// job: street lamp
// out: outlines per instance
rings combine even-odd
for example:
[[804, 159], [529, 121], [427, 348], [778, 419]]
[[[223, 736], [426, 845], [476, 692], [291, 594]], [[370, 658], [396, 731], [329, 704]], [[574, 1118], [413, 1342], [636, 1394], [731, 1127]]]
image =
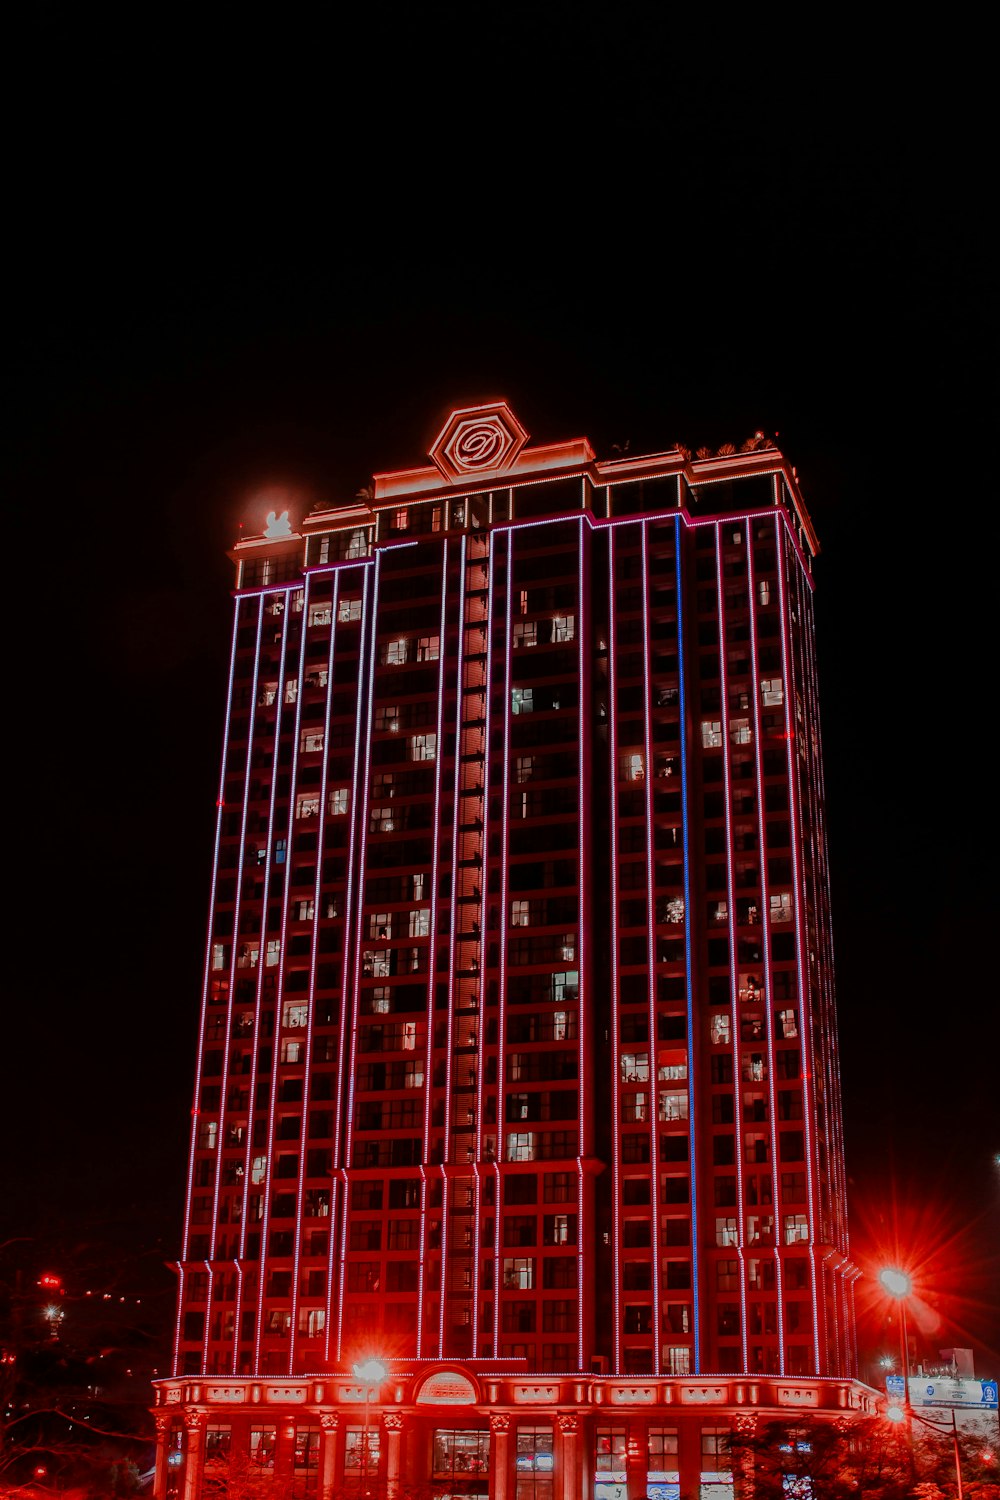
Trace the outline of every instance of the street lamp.
[[909, 1275], [900, 1269], [892, 1267], [883, 1267], [878, 1274], [878, 1280], [884, 1291], [897, 1302], [899, 1307], [901, 1363], [904, 1386], [904, 1407], [909, 1412], [909, 1370], [908, 1343], [906, 1323], [906, 1300], [912, 1291], [912, 1281]]
[[373, 1392], [377, 1400], [380, 1387], [387, 1377], [388, 1371], [384, 1361], [370, 1356], [366, 1360], [353, 1364], [353, 1372], [356, 1378], [364, 1382], [364, 1421], [362, 1451], [362, 1486], [364, 1495], [369, 1497], [368, 1481], [370, 1400]]

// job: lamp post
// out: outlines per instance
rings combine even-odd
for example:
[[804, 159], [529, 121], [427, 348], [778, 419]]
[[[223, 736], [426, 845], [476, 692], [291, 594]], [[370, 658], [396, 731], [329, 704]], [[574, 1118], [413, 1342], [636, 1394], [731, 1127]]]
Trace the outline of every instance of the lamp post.
[[353, 1365], [353, 1372], [356, 1378], [364, 1382], [364, 1421], [362, 1447], [362, 1488], [365, 1498], [370, 1495], [368, 1484], [369, 1458], [369, 1429], [370, 1401], [373, 1391], [377, 1400], [380, 1387], [387, 1377], [388, 1371], [384, 1362], [377, 1358], [371, 1357]]

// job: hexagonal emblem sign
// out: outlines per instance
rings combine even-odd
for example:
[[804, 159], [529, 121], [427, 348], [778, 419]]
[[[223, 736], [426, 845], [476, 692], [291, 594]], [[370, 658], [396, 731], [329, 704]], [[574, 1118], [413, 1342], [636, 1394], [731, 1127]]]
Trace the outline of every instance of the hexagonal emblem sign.
[[452, 481], [464, 479], [480, 473], [505, 469], [512, 464], [526, 442], [528, 435], [504, 401], [453, 412], [430, 450], [430, 457], [445, 476]]

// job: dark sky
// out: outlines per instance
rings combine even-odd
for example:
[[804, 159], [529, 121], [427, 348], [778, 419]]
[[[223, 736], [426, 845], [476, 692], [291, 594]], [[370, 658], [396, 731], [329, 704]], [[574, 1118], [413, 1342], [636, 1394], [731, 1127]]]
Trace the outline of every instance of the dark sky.
[[238, 12], [80, 15], [41, 5], [13, 33], [16, 128], [8, 142], [6, 311], [9, 553], [8, 737], [13, 753], [8, 945], [16, 955], [2, 1093], [15, 1146], [0, 1206], [0, 1242], [14, 1234], [60, 1254], [87, 1240], [138, 1251], [155, 1267], [177, 1252], [230, 616], [228, 547], [265, 496], [348, 498], [376, 471], [420, 462], [450, 407], [505, 395], [537, 443], [586, 434], [601, 454], [740, 441], [762, 427], [795, 462], [823, 548], [815, 569], [853, 1249], [866, 1265], [892, 1245], [923, 1276], [926, 1346], [973, 1344], [982, 1374], [1000, 1372], [1000, 1146], [996, 980], [986, 955], [997, 920], [984, 601], [992, 524], [996, 322], [987, 207], [986, 113], [975, 39], [942, 28], [926, 39], [772, 36], [754, 22], [699, 29], [664, 7], [554, 5], [489, 12], [446, 5], [320, 24], [309, 10], [259, 24]]

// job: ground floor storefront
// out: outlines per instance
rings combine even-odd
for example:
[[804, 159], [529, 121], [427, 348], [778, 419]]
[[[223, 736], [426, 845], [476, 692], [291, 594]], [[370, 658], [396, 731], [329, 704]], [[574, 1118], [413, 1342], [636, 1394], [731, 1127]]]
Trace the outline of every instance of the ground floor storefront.
[[678, 1377], [672, 1378], [508, 1374], [491, 1368], [451, 1363], [388, 1369], [363, 1379], [350, 1374], [265, 1379], [186, 1376], [155, 1382], [157, 1447], [155, 1500], [257, 1500], [327, 1500], [358, 1495], [363, 1500], [675, 1500], [737, 1500], [752, 1493], [752, 1477], [730, 1453], [730, 1437], [778, 1422], [847, 1424], [875, 1413], [875, 1391], [855, 1381], [769, 1376]]

